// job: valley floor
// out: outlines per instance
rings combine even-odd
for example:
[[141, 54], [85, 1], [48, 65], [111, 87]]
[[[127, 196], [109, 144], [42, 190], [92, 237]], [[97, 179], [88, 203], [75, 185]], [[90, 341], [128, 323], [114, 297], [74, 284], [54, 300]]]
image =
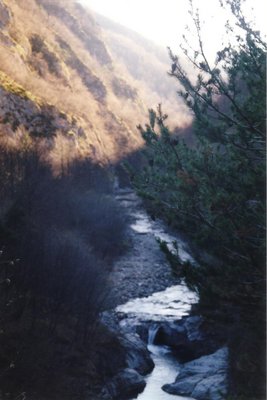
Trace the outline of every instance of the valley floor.
[[129, 300], [135, 298], [148, 296], [155, 292], [163, 290], [177, 282], [163, 253], [162, 253], [156, 240], [157, 232], [152, 230], [150, 222], [160, 231], [162, 228], [158, 223], [151, 221], [147, 215], [142, 211], [141, 200], [129, 189], [117, 191], [116, 200], [126, 209], [130, 217], [130, 225], [128, 230], [128, 234], [130, 242], [129, 250], [116, 262], [111, 275], [111, 288], [112, 308]]

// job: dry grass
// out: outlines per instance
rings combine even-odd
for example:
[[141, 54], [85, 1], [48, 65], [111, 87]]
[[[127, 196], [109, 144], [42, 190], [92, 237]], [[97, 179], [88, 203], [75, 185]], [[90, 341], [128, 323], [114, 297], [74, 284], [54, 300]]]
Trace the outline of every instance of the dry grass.
[[[156, 107], [158, 103], [162, 102], [166, 113], [177, 116], [169, 121], [172, 126], [182, 126], [188, 124], [188, 118], [182, 105], [176, 106], [176, 97], [175, 90], [167, 96], [160, 96], [152, 87], [157, 85], [151, 81], [148, 86], [144, 79], [135, 79], [129, 72], [123, 62], [118, 61], [102, 65], [97, 57], [91, 54], [86, 47], [85, 43], [77, 34], [77, 30], [73, 31], [61, 20], [53, 15], [46, 12], [43, 7], [34, 0], [7, 0], [8, 5], [12, 12], [13, 17], [7, 32], [15, 45], [11, 48], [0, 44], [1, 57], [0, 62], [0, 70], [12, 78], [12, 90], [26, 96], [34, 102], [51, 104], [69, 116], [70, 120], [74, 115], [86, 134], [81, 138], [76, 138], [75, 145], [75, 153], [82, 157], [90, 155], [94, 158], [105, 162], [114, 161], [141, 147], [143, 142], [135, 125], [147, 122], [147, 108]], [[58, 35], [64, 40], [92, 75], [99, 79], [107, 90], [106, 105], [95, 99], [86, 86], [76, 70], [66, 64], [66, 49], [61, 48], [57, 40]], [[72, 0], [61, 0], [56, 3], [62, 5], [76, 20], [79, 28], [84, 32], [89, 31], [101, 41], [101, 31], [92, 18], [90, 14], [83, 13], [75, 7]], [[115, 95], [112, 89], [114, 77], [121, 78], [139, 94], [135, 100], [122, 99]], [[31, 41], [34, 36], [43, 39], [43, 52], [32, 52]], [[155, 57], [151, 56], [149, 62], [165, 79], [166, 70]], [[124, 41], [124, 45], [132, 46], [132, 52], [139, 52], [141, 58], [145, 59], [147, 55], [141, 47], [124, 39], [118, 38]], [[57, 161], [63, 144], [58, 143], [59, 149], [52, 154]], [[53, 65], [49, 67], [49, 59], [53, 61]], [[164, 82], [160, 85], [164, 88]]]
[[[180, 126], [181, 127], [188, 125], [191, 121], [191, 117], [188, 112], [188, 110], [176, 93], [177, 84], [166, 74], [170, 67], [168, 60], [166, 51], [166, 62], [162, 57], [153, 52], [149, 52], [143, 47], [129, 37], [107, 29], [105, 33], [105, 38], [111, 49], [113, 57], [116, 61], [114, 65], [117, 75], [124, 77], [126, 81], [136, 88], [143, 103], [140, 107], [143, 106], [143, 110], [149, 108], [156, 108], [159, 103], [163, 104], [163, 108], [169, 116], [169, 125], [172, 127]], [[127, 111], [125, 111], [123, 106], [122, 110], [124, 118], [127, 118]], [[136, 109], [129, 113], [129, 116], [132, 117], [133, 111], [137, 114]], [[147, 116], [145, 116], [145, 123], [147, 120]], [[140, 121], [142, 124], [142, 115]]]
[[[24, 93], [34, 101], [38, 97], [44, 102], [53, 105], [62, 111], [79, 119], [80, 124], [86, 132], [86, 138], [79, 141], [81, 153], [92, 153], [92, 146], [94, 146], [93, 156], [102, 160], [107, 156], [111, 159], [117, 156], [116, 146], [110, 139], [110, 133], [106, 128], [102, 109], [84, 85], [77, 73], [64, 64], [62, 51], [55, 39], [56, 34], [62, 36], [78, 56], [80, 60], [88, 66], [93, 73], [99, 68], [98, 64], [84, 48], [83, 44], [79, 40], [63, 23], [56, 18], [47, 15], [41, 7], [37, 6], [34, 0], [18, 2], [10, 0], [9, 5], [14, 15], [14, 19], [9, 29], [10, 35], [17, 45], [13, 48], [2, 48], [2, 56], [0, 60], [0, 69], [15, 80], [12, 90]], [[34, 35], [45, 38], [46, 45], [62, 59], [62, 69], [64, 73], [64, 79], [57, 78], [47, 70], [45, 77], [40, 77], [34, 69], [30, 67], [28, 61], [32, 54], [29, 39]], [[22, 49], [19, 53], [18, 47]], [[23, 23], [27, 19], [27, 24]]]

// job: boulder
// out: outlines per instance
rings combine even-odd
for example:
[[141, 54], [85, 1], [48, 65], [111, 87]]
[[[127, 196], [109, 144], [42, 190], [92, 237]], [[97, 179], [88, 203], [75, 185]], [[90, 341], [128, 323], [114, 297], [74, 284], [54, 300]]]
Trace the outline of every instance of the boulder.
[[154, 340], [154, 344], [163, 345], [167, 345], [171, 347], [175, 347], [183, 345], [188, 341], [187, 334], [186, 330], [184, 326], [176, 323], [165, 323], [160, 325], [155, 336]]
[[171, 346], [174, 355], [182, 362], [187, 362], [212, 353], [222, 346], [225, 342], [224, 335], [213, 328], [200, 316], [195, 315], [195, 316], [184, 317], [180, 320], [174, 323], [167, 322], [159, 324], [158, 330], [155, 336], [154, 344]]
[[140, 393], [144, 390], [146, 384], [144, 378], [136, 371], [132, 369], [128, 368], [120, 372], [106, 384], [101, 393], [101, 398], [108, 400], [116, 400], [114, 399], [122, 400], [137, 396]]
[[146, 375], [152, 371], [154, 367], [154, 363], [148, 350], [147, 347], [137, 334], [132, 333], [128, 333], [119, 339], [122, 346], [126, 352], [126, 359], [127, 367], [135, 370], [142, 375]]
[[228, 351], [227, 347], [223, 347], [214, 353], [186, 363], [182, 366], [179, 374], [173, 384], [167, 384], [162, 387], [163, 390], [171, 394], [192, 397], [197, 400], [223, 400], [227, 392], [227, 380], [228, 358]]

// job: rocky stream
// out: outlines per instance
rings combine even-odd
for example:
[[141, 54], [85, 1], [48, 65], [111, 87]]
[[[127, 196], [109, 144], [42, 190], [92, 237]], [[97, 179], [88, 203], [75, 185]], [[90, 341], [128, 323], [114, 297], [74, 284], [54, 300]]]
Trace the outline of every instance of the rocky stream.
[[180, 237], [172, 235], [162, 222], [152, 220], [145, 211], [140, 200], [132, 190], [116, 188], [116, 198], [122, 207], [126, 208], [130, 218], [129, 234], [131, 246], [128, 252], [116, 263], [111, 278], [112, 294], [114, 308], [103, 313], [102, 319], [109, 329], [116, 332], [127, 352], [127, 367], [106, 384], [102, 391], [101, 399], [113, 399], [166, 400], [171, 399], [220, 400], [224, 399], [227, 391], [227, 378], [228, 350], [223, 341], [206, 323], [202, 317], [191, 312], [192, 307], [198, 300], [197, 295], [188, 289], [184, 282], [175, 277], [160, 248], [156, 238], [167, 241], [170, 250], [174, 250], [173, 241], [177, 243], [179, 256], [184, 261], [195, 262], [189, 244]]

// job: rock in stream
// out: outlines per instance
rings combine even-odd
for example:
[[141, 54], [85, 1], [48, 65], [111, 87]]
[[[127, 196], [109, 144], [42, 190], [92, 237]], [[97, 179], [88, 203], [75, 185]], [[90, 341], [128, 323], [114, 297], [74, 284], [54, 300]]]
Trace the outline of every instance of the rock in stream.
[[[201, 316], [189, 316], [191, 305], [197, 302], [197, 296], [186, 287], [183, 283], [173, 276], [170, 268], [156, 241], [156, 237], [160, 237], [171, 244], [175, 238], [168, 234], [168, 229], [160, 222], [152, 221], [142, 208], [140, 200], [131, 190], [118, 190], [117, 199], [123, 207], [126, 207], [131, 219], [131, 225], [128, 233], [131, 243], [128, 253], [122, 257], [115, 265], [111, 279], [113, 289], [111, 293], [113, 308], [103, 314], [103, 322], [111, 329], [115, 331], [126, 354], [126, 367], [106, 383], [102, 391], [101, 398], [109, 400], [114, 399], [118, 400], [139, 398], [138, 393], [142, 392], [139, 399], [156, 400], [170, 398], [167, 393], [176, 395], [179, 400], [185, 395], [187, 399], [206, 400], [223, 400], [227, 385], [227, 363], [228, 353], [227, 348], [219, 349], [219, 345], [223, 343], [223, 339], [218, 341], [211, 335], [207, 335], [202, 328], [203, 322]], [[175, 371], [171, 379], [175, 379], [175, 374], [179, 371], [174, 383], [166, 384], [166, 380], [151, 390], [151, 379], [153, 372], [149, 376], [149, 391], [146, 395], [146, 375], [154, 368], [153, 357], [156, 363], [161, 358], [166, 357], [166, 367], [168, 371], [168, 360], [171, 349], [176, 358], [172, 357], [171, 364]], [[179, 255], [184, 260], [192, 260], [187, 244], [178, 238]], [[156, 347], [156, 357], [149, 352], [144, 341], [150, 341], [149, 349], [153, 352]], [[160, 362], [161, 368], [165, 366], [164, 361]], [[181, 362], [190, 361], [182, 365]], [[161, 389], [162, 384], [165, 394]]]
[[223, 400], [227, 392], [227, 380], [228, 358], [228, 351], [227, 346], [218, 350], [214, 353], [200, 358], [184, 364], [181, 369], [174, 383], [165, 385], [161, 388], [166, 392], [174, 395], [189, 396], [198, 400]]

